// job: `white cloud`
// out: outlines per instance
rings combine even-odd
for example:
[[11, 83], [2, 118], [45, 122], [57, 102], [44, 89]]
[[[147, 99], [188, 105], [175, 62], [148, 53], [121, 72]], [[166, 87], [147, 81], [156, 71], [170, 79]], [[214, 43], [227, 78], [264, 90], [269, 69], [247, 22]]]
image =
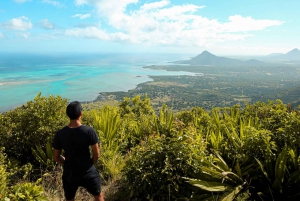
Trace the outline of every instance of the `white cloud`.
[[61, 8], [64, 7], [66, 7], [58, 1], [50, 0], [42, 0], [42, 3], [52, 4], [51, 5]]
[[76, 5], [79, 6], [86, 4], [96, 6], [97, 10], [101, 13], [98, 14], [105, 15], [112, 15], [117, 13], [121, 13], [125, 12], [127, 5], [134, 3], [138, 3], [139, 0], [75, 0]]
[[28, 32], [17, 32], [16, 35], [18, 37], [27, 39], [28, 37], [29, 39], [30, 33]]
[[284, 22], [277, 20], [256, 20], [250, 17], [243, 17], [239, 15], [229, 16], [229, 23], [224, 23], [223, 26], [224, 31], [230, 32], [247, 31], [262, 30], [270, 26], [277, 26], [282, 24]]
[[41, 28], [46, 29], [48, 30], [56, 28], [55, 27], [55, 25], [47, 19], [44, 19], [40, 21], [36, 24]]
[[66, 31], [66, 35], [69, 36], [78, 36], [88, 38], [94, 38], [104, 40], [110, 40], [109, 36], [106, 32], [95, 27], [89, 27], [85, 28], [77, 28], [69, 30]]
[[9, 21], [2, 24], [0, 24], [0, 26], [6, 28], [4, 29], [15, 30], [23, 31], [27, 30], [32, 29], [33, 25], [32, 24], [28, 18], [24, 16], [22, 16], [18, 18], [14, 18], [10, 20]]
[[91, 14], [76, 14], [72, 16], [72, 18], [76, 18], [83, 19], [90, 18], [91, 16]]
[[4, 38], [4, 36], [0, 31], [0, 38]]
[[141, 5], [141, 10], [145, 10], [158, 9], [166, 6], [170, 4], [170, 1], [168, 0], [163, 0], [159, 2], [147, 3], [142, 6]]
[[88, 4], [88, 0], [75, 0], [75, 2], [76, 6], [80, 6], [86, 4]]
[[17, 3], [23, 3], [33, 1], [31, 0], [13, 0]]
[[144, 4], [135, 10], [126, 10], [128, 5], [138, 3], [138, 0], [74, 0], [77, 6], [88, 4], [94, 6], [97, 10], [99, 17], [111, 27], [118, 31], [112, 32], [107, 32], [95, 27], [70, 29], [66, 31], [66, 35], [73, 36], [91, 38], [96, 38], [101, 40], [118, 41], [135, 44], [188, 46], [202, 46], [224, 41], [230, 41], [243, 40], [248, 37], [252, 37], [251, 31], [263, 30], [269, 27], [281, 25], [283, 22], [278, 20], [254, 19], [250, 17], [245, 17], [238, 15], [230, 16], [227, 22], [220, 22], [215, 19], [209, 19], [196, 14], [196, 12], [206, 7], [192, 4], [188, 4], [173, 6], [169, 0], [162, 0]]

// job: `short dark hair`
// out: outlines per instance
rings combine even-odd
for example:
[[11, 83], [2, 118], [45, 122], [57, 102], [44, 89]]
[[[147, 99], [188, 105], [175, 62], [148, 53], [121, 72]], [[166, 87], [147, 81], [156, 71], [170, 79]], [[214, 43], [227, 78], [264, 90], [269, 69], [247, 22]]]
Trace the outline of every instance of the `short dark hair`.
[[75, 101], [71, 102], [70, 102], [66, 109], [66, 113], [71, 120], [75, 120], [79, 118], [77, 117], [79, 117], [81, 112], [82, 112], [82, 107], [80, 103], [81, 102]]

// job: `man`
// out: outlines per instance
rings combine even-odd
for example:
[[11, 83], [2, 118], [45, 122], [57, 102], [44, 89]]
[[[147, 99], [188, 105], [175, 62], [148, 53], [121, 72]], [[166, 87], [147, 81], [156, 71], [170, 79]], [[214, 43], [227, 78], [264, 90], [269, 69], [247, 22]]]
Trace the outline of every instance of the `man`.
[[[67, 201], [74, 201], [76, 192], [79, 186], [86, 188], [88, 192], [92, 194], [96, 201], [104, 201], [103, 195], [101, 192], [100, 176], [93, 164], [96, 163], [100, 155], [98, 143], [99, 142], [98, 137], [95, 131], [92, 127], [85, 126], [81, 124], [82, 110], [82, 106], [77, 100], [69, 104], [66, 109], [66, 112], [70, 120], [69, 124], [65, 127], [57, 132], [53, 140], [54, 156], [54, 161], [55, 161], [63, 166], [63, 175], [62, 177], [65, 196]], [[90, 152], [90, 146], [93, 154], [91, 159]], [[64, 152], [64, 156], [62, 156], [62, 149]]]

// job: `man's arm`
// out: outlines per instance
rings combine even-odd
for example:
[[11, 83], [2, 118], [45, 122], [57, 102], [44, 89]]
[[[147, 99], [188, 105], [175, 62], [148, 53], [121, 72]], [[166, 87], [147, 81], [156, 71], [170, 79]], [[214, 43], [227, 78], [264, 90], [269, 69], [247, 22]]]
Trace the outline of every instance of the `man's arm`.
[[100, 153], [98, 143], [95, 144], [91, 146], [93, 155], [92, 158], [93, 164], [95, 164], [98, 160], [99, 156], [100, 158]]
[[55, 161], [60, 164], [63, 165], [65, 161], [65, 156], [64, 158], [61, 154], [61, 150], [58, 150], [54, 149], [54, 156], [53, 157], [54, 161]]

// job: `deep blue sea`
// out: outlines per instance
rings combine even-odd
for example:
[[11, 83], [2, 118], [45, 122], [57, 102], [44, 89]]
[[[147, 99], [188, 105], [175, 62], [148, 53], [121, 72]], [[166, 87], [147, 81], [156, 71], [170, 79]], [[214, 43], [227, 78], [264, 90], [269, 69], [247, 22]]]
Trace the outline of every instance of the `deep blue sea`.
[[154, 65], [164, 65], [171, 61], [188, 59], [189, 55], [161, 54], [72, 54], [50, 54], [46, 55], [40, 54], [0, 53], [0, 111], [3, 112], [19, 106], [34, 98], [40, 91], [44, 96], [55, 95], [59, 95], [70, 100], [87, 101], [92, 101], [102, 92], [127, 91], [134, 88], [139, 84], [144, 82], [151, 81], [149, 75], [194, 75], [193, 73], [183, 72], [174, 72], [159, 70], [144, 69], [143, 66]]

